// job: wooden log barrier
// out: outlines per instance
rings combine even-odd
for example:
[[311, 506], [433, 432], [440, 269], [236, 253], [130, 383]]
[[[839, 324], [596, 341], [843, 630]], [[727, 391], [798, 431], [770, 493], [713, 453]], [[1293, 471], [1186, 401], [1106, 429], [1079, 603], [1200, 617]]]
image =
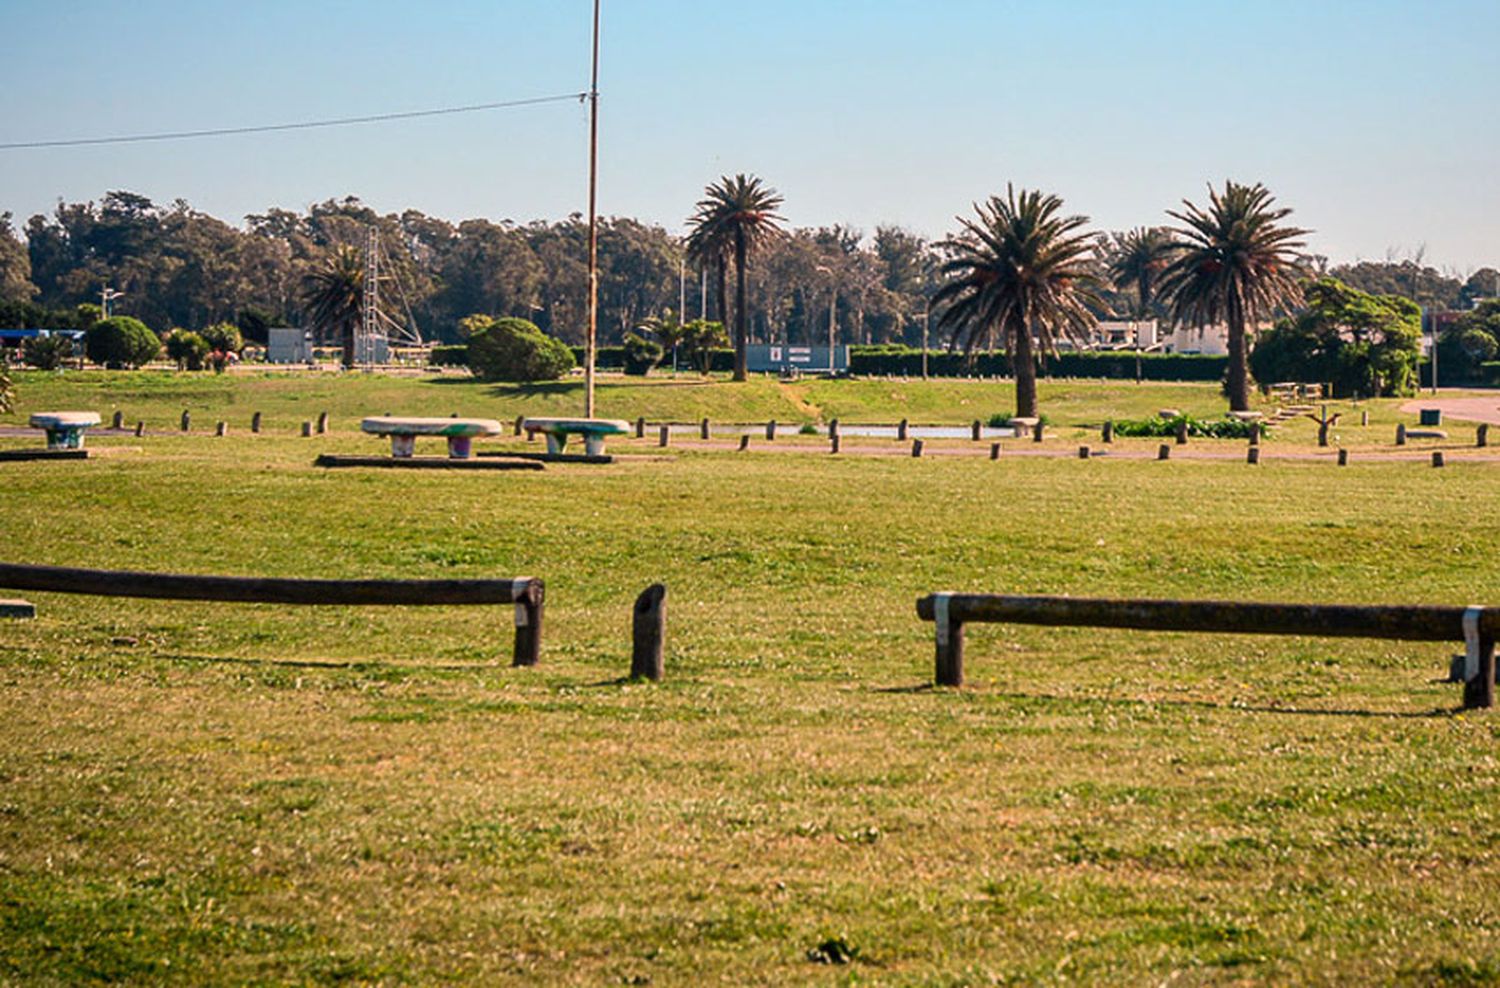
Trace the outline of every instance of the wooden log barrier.
[[649, 587], [639, 595], [633, 607], [632, 638], [633, 645], [630, 678], [635, 679], [642, 678], [660, 682], [664, 675], [665, 607], [666, 587], [659, 583]]
[[534, 666], [539, 658], [543, 616], [544, 585], [541, 579], [526, 577], [507, 579], [354, 580], [267, 578], [145, 573], [0, 563], [0, 588], [117, 597], [299, 605], [349, 606], [423, 606], [505, 604], [515, 606], [513, 666]]
[[970, 623], [1000, 623], [1117, 628], [1158, 631], [1346, 637], [1415, 641], [1462, 641], [1467, 646], [1459, 678], [1464, 685], [1463, 703], [1466, 708], [1488, 708], [1494, 705], [1496, 637], [1500, 635], [1500, 609], [1474, 606], [1296, 604], [1209, 600], [1104, 599], [1045, 596], [937, 593], [917, 598], [916, 607], [919, 619], [936, 622], [935, 678], [938, 685], [961, 686], [964, 680], [964, 625]]

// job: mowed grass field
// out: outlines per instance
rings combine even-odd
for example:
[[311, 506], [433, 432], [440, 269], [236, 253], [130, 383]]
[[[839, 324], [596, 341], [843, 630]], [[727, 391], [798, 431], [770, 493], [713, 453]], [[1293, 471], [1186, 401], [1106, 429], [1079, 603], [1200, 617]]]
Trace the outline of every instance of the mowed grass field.
[[[542, 665], [512, 670], [507, 608], [295, 608], [33, 595], [39, 617], [0, 626], [0, 982], [673, 984], [1342, 983], [1482, 984], [1500, 981], [1500, 719], [1459, 709], [1445, 645], [988, 626], [970, 628], [966, 689], [932, 689], [932, 628], [915, 619], [914, 599], [932, 589], [1357, 602], [1500, 603], [1500, 463], [1453, 458], [1443, 471], [1412, 462], [1176, 460], [788, 455], [759, 443], [746, 454], [624, 441], [611, 467], [553, 466], [543, 473], [318, 470], [316, 452], [379, 452], [384, 444], [353, 430], [360, 413], [511, 414], [570, 408], [577, 392], [513, 393], [470, 382], [22, 374], [21, 409], [80, 407], [155, 419], [164, 433], [192, 406], [194, 433], [92, 438], [94, 461], [2, 464], [4, 560], [164, 571], [319, 577], [542, 576], [549, 590]], [[767, 418], [770, 402], [889, 422], [891, 382], [745, 386], [626, 385], [601, 390], [601, 412], [631, 418]], [[1167, 405], [1211, 414], [1222, 406], [1212, 388], [1054, 383], [1060, 429]], [[658, 579], [669, 586], [666, 682], [627, 683], [631, 601]], [[941, 422], [1009, 408], [1001, 384], [905, 382]], [[302, 440], [291, 427], [328, 407], [331, 434]], [[276, 427], [252, 437], [242, 421], [257, 406]], [[225, 439], [204, 431], [217, 418], [238, 421]], [[1393, 405], [1373, 403], [1372, 420], [1394, 423]]]

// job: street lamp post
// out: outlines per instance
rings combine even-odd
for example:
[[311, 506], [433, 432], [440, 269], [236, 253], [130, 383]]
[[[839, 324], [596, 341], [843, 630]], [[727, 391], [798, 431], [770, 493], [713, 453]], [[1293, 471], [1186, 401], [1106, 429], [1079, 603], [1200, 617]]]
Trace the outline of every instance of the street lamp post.
[[828, 370], [831, 377], [835, 374], [835, 345], [837, 289], [832, 270], [824, 265], [816, 265], [815, 270], [829, 274], [830, 282], [829, 319], [828, 328], [829, 363]]
[[101, 290], [102, 313], [104, 318], [110, 318], [112, 314], [112, 302], [116, 299], [122, 297], [126, 294], [122, 291], [115, 290], [106, 285]]

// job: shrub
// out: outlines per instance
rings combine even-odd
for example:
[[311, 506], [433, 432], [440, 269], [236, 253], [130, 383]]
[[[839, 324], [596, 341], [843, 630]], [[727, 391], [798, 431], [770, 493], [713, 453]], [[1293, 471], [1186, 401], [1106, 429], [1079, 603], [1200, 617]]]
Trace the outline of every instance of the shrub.
[[[1174, 437], [1181, 423], [1187, 422], [1189, 435], [1206, 438], [1235, 439], [1249, 439], [1256, 423], [1229, 417], [1217, 420], [1200, 420], [1186, 414], [1170, 418], [1159, 417], [1136, 420], [1117, 420], [1114, 424], [1114, 434], [1123, 437]], [[1270, 427], [1262, 422], [1261, 426], [1262, 432], [1268, 432]]]
[[227, 322], [221, 322], [208, 327], [201, 331], [200, 337], [207, 342], [211, 350], [227, 353], [239, 353], [243, 348], [245, 344], [244, 338], [240, 330], [235, 324]]
[[662, 359], [665, 352], [662, 346], [633, 333], [624, 336], [624, 370], [627, 375], [638, 376], [646, 376]]
[[[1062, 377], [1134, 380], [1139, 361], [1141, 379], [1155, 381], [1191, 381], [1218, 382], [1224, 375], [1228, 357], [1219, 355], [1143, 353], [1138, 356], [1132, 351], [1064, 351], [1055, 356], [1045, 356], [1041, 369], [1047, 374]], [[872, 375], [898, 374], [911, 376], [922, 372], [922, 349], [898, 344], [850, 346], [850, 371], [855, 374]], [[928, 373], [942, 377], [978, 375], [1012, 377], [1012, 368], [1007, 354], [1002, 351], [977, 351], [968, 357], [960, 352], [928, 350]]]
[[[1006, 412], [1000, 412], [990, 416], [986, 424], [992, 428], [1004, 428], [1010, 426], [1015, 417], [1014, 413]], [[1044, 413], [1037, 416], [1038, 420], [1042, 425], [1046, 426], [1051, 424], [1051, 419]]]
[[56, 370], [62, 367], [65, 361], [73, 357], [75, 353], [74, 341], [69, 337], [61, 335], [31, 337], [24, 341], [22, 349], [23, 360], [27, 365], [43, 370]]
[[161, 341], [154, 332], [138, 320], [127, 316], [117, 316], [95, 322], [88, 328], [85, 338], [85, 351], [89, 360], [112, 368], [127, 367], [137, 368], [155, 358], [160, 351]]
[[576, 366], [571, 351], [559, 341], [545, 335], [532, 323], [523, 319], [509, 317], [496, 320], [472, 336], [468, 347], [469, 361], [476, 375], [484, 380], [519, 382], [556, 380]]
[[195, 371], [203, 369], [204, 361], [210, 350], [209, 342], [202, 335], [179, 328], [171, 331], [165, 338], [164, 343], [168, 358], [176, 362], [178, 369]]
[[429, 351], [428, 362], [430, 366], [467, 366], [469, 362], [469, 349], [467, 344], [459, 345], [441, 345], [432, 347]]

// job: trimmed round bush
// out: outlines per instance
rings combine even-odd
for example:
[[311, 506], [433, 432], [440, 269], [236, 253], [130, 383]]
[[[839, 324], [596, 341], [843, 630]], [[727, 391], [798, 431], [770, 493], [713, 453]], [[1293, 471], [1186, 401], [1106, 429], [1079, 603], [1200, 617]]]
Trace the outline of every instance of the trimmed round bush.
[[546, 335], [530, 321], [518, 318], [501, 318], [471, 336], [468, 347], [470, 365], [476, 376], [484, 380], [514, 382], [546, 381], [559, 379], [576, 365], [572, 352], [561, 342]]
[[161, 342], [155, 333], [139, 320], [126, 316], [115, 316], [95, 323], [88, 329], [85, 338], [85, 353], [90, 361], [112, 368], [128, 367], [137, 368], [155, 358], [160, 352]]
[[627, 375], [646, 376], [663, 358], [665, 352], [663, 346], [631, 332], [624, 337], [624, 371]]
[[177, 364], [178, 368], [195, 371], [203, 369], [205, 359], [210, 351], [210, 344], [202, 335], [180, 328], [168, 334], [164, 341], [167, 356]]

